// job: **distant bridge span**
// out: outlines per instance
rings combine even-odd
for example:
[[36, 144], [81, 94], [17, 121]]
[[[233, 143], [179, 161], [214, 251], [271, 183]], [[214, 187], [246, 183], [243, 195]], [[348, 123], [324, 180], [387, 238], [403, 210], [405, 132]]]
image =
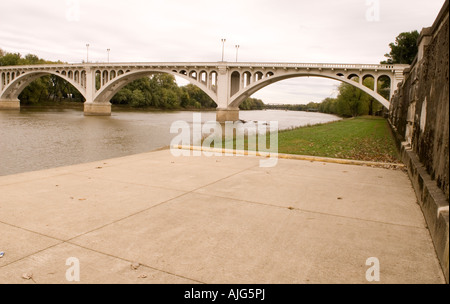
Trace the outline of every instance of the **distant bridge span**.
[[[410, 65], [376, 64], [325, 64], [303, 63], [213, 62], [159, 62], [155, 63], [94, 63], [12, 66], [0, 67], [0, 109], [15, 109], [20, 108], [19, 94], [33, 81], [42, 76], [51, 74], [59, 76], [74, 86], [85, 98], [84, 109], [85, 115], [111, 115], [110, 99], [123, 87], [134, 80], [157, 73], [168, 73], [185, 79], [197, 86], [213, 99], [217, 106], [217, 121], [237, 120], [239, 116], [239, 106], [246, 98], [266, 86], [282, 80], [297, 77], [322, 77], [336, 80], [350, 84], [364, 91], [381, 103], [385, 108], [389, 109], [389, 101], [378, 93], [377, 82], [380, 77], [388, 77], [390, 81], [390, 98], [399, 84], [403, 79], [403, 70]], [[374, 90], [363, 85], [363, 79], [370, 76], [374, 79]], [[351, 79], [358, 76], [358, 82]]]

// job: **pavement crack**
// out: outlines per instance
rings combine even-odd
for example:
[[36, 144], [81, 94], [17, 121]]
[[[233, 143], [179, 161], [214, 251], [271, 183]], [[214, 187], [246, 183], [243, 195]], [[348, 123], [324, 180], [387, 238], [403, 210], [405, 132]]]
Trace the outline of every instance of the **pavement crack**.
[[394, 223], [387, 222], [370, 219], [366, 219], [358, 217], [354, 217], [336, 214], [327, 213], [318, 211], [310, 210], [289, 206], [283, 206], [270, 204], [268, 203], [252, 201], [215, 194], [208, 193], [208, 194], [199, 192], [195, 195], [200, 195], [205, 196], [214, 197], [231, 200], [252, 204], [265, 206], [280, 209], [286, 209], [294, 211], [297, 211], [305, 213], [316, 214], [333, 217], [337, 217], [354, 220], [359, 221], [370, 222], [379, 224], [383, 224], [402, 227], [420, 229], [429, 229], [426, 227], [416, 226], [404, 224]]

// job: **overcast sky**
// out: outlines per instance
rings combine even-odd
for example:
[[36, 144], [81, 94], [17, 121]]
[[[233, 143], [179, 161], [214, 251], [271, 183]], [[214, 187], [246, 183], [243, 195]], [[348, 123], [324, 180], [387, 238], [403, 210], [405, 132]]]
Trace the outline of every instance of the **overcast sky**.
[[[400, 32], [416, 30], [431, 26], [445, 0], [267, 0], [129, 0], [125, 1], [109, 0], [2, 0], [0, 7], [0, 48], [8, 52], [18, 52], [24, 55], [31, 53], [48, 60], [60, 60], [72, 63], [86, 60], [87, 51], [86, 44], [89, 44], [89, 61], [106, 62], [109, 47], [110, 62], [166, 62], [179, 61], [212, 62], [222, 60], [222, 38], [226, 39], [224, 61], [236, 61], [236, 50], [235, 45], [239, 45], [237, 61], [250, 62], [370, 63], [379, 63], [390, 50], [388, 46]], [[296, 103], [319, 102], [327, 97], [336, 95], [337, 82], [332, 80], [302, 77], [283, 81], [269, 86], [253, 95], [268, 103]]]

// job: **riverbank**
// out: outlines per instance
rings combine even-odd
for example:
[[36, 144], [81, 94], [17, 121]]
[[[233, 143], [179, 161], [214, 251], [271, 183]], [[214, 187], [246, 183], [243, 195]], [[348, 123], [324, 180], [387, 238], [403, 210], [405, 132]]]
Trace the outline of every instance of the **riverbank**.
[[[391, 163], [401, 163], [398, 150], [397, 150], [394, 139], [386, 119], [374, 116], [361, 116], [363, 117], [350, 118], [321, 124], [311, 125], [285, 130], [280, 130], [277, 135], [278, 137], [278, 153], [288, 154], [353, 160], [370, 162]], [[270, 147], [270, 138], [268, 135], [267, 142], [267, 147]], [[248, 139], [244, 143], [247, 150]]]
[[[161, 112], [184, 111], [216, 111], [216, 108], [208, 108], [182, 107], [170, 109], [168, 108], [146, 107], [133, 107], [129, 105], [111, 104], [112, 111], [147, 112]], [[68, 109], [83, 110], [84, 106], [84, 102], [66, 101], [47, 101], [36, 104], [21, 104], [21, 109]]]
[[401, 163], [398, 151], [396, 148], [394, 139], [386, 119], [380, 117], [370, 116], [363, 116], [329, 123], [297, 128], [292, 130], [281, 131], [278, 135], [278, 152], [281, 153], [306, 155], [367, 161], [391, 163]]
[[[36, 170], [45, 169], [146, 152], [169, 146], [172, 140], [180, 130], [170, 131], [173, 122], [182, 121], [192, 126], [195, 118], [201, 117], [201, 122], [212, 121], [216, 119], [216, 111], [138, 111], [130, 110], [124, 111], [113, 108], [111, 116], [83, 116], [83, 108], [59, 107], [52, 106], [48, 108], [42, 107], [23, 108], [19, 111], [0, 111], [0, 176], [5, 175]], [[280, 130], [302, 125], [327, 122], [338, 119], [337, 117], [325, 114], [289, 111], [266, 110], [268, 111], [241, 111], [240, 116], [246, 120], [271, 121], [278, 121]]]

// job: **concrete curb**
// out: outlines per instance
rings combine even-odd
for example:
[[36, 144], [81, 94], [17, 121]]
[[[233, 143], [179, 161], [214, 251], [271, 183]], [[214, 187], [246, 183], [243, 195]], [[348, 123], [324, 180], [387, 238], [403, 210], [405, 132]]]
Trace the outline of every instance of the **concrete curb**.
[[236, 150], [221, 148], [211, 148], [199, 146], [179, 145], [172, 145], [171, 148], [187, 150], [196, 151], [201, 151], [224, 154], [225, 155], [245, 155], [252, 156], [271, 157], [275, 157], [283, 159], [291, 159], [312, 161], [345, 164], [368, 166], [376, 167], [391, 168], [403, 168], [406, 166], [401, 163], [389, 163], [381, 162], [365, 161], [346, 159], [333, 158], [303, 155], [287, 154], [267, 152], [252, 151], [240, 150]]

